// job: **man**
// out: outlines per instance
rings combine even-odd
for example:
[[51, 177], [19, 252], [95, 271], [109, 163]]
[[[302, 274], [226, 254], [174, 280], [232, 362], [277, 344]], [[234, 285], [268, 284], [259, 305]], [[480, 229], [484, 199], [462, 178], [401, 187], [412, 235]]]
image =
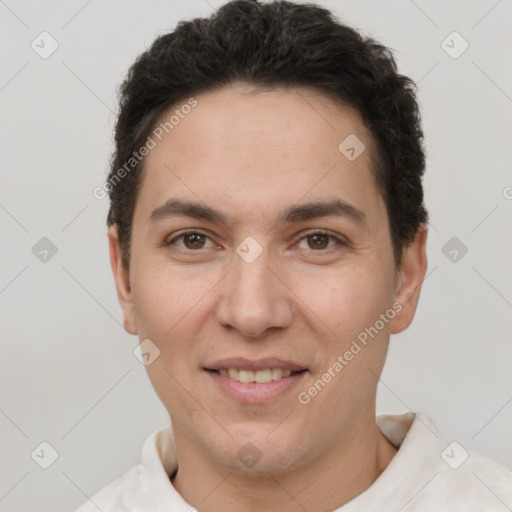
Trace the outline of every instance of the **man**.
[[112, 168], [107, 184], [112, 205], [108, 217], [111, 262], [126, 331], [140, 338], [150, 380], [170, 416], [171, 425], [158, 430], [144, 444], [141, 463], [91, 498], [79, 511], [300, 511], [308, 512], [502, 510], [512, 507], [512, 475], [498, 464], [441, 439], [425, 413], [375, 417], [376, 388], [385, 360], [390, 335], [407, 329], [414, 316], [426, 270], [427, 213], [424, 207], [421, 180], [425, 167], [420, 120], [412, 82], [399, 74], [389, 50], [335, 20], [329, 11], [313, 5], [241, 0], [228, 3], [209, 18], [181, 22], [174, 32], [160, 37], [133, 65], [123, 85]]

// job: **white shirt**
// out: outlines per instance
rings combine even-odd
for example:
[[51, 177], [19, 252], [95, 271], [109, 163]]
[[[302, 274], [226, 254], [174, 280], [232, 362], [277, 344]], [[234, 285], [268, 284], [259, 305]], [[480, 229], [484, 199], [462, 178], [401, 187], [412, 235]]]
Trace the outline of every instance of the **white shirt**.
[[[423, 413], [410, 413], [400, 415], [383, 415], [377, 417], [377, 425], [389, 441], [399, 449], [385, 470], [366, 491], [333, 512], [503, 512], [512, 511], [512, 472], [488, 458], [473, 452], [468, 452], [458, 443], [441, 440], [430, 418]], [[169, 477], [177, 469], [177, 458], [171, 424], [156, 430], [143, 444], [141, 462], [95, 495], [80, 507], [76, 512], [117, 512], [194, 512], [194, 508], [187, 504], [172, 484]]]

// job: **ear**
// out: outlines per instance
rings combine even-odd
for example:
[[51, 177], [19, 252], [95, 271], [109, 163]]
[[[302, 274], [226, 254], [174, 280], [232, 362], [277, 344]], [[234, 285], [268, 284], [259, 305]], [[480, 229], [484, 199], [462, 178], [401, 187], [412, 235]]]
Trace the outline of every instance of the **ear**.
[[110, 260], [116, 287], [118, 299], [120, 305], [123, 313], [124, 327], [127, 332], [134, 335], [138, 334], [135, 318], [132, 294], [129, 275], [123, 263], [121, 255], [121, 251], [118, 232], [117, 225], [109, 227], [108, 235], [109, 241]]
[[392, 320], [390, 324], [390, 333], [395, 334], [403, 331], [410, 325], [414, 317], [427, 267], [426, 245], [427, 233], [426, 225], [421, 224], [412, 243], [403, 249], [402, 254], [402, 258], [397, 283], [397, 288], [395, 294], [395, 301], [401, 304], [401, 309]]

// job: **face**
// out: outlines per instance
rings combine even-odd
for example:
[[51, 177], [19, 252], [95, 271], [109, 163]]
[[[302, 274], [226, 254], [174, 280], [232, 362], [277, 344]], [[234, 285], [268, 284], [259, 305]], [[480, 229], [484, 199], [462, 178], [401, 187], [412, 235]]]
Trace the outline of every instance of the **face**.
[[[126, 330], [155, 345], [161, 353], [147, 368], [152, 384], [171, 417], [177, 441], [186, 443], [208, 460], [237, 471], [280, 473], [308, 463], [357, 431], [357, 424], [374, 413], [376, 387], [385, 359], [390, 334], [405, 329], [413, 317], [425, 268], [425, 231], [420, 230], [414, 243], [404, 251], [401, 268], [395, 267], [385, 204], [371, 171], [372, 141], [356, 110], [332, 102], [314, 89], [275, 89], [256, 93], [248, 86], [240, 85], [197, 96], [197, 104], [148, 154], [134, 214], [129, 275], [122, 265], [115, 227], [109, 231], [112, 265]], [[247, 464], [246, 454], [260, 460], [255, 465]], [[351, 144], [339, 147], [349, 135]]]

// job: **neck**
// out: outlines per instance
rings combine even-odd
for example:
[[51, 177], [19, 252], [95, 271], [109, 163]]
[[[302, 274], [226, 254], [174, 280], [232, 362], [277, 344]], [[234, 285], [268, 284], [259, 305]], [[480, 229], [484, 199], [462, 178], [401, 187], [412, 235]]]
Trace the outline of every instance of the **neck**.
[[269, 508], [283, 512], [306, 510], [310, 512], [323, 512], [335, 510], [365, 491], [379, 476], [389, 464], [397, 450], [376, 427], [374, 407], [369, 413], [359, 419], [336, 445], [315, 457], [308, 463], [285, 473], [244, 474], [236, 473], [207, 457], [179, 427], [174, 427], [179, 466], [172, 483], [186, 502], [202, 512], [237, 512], [244, 509], [253, 512], [267, 512]]

